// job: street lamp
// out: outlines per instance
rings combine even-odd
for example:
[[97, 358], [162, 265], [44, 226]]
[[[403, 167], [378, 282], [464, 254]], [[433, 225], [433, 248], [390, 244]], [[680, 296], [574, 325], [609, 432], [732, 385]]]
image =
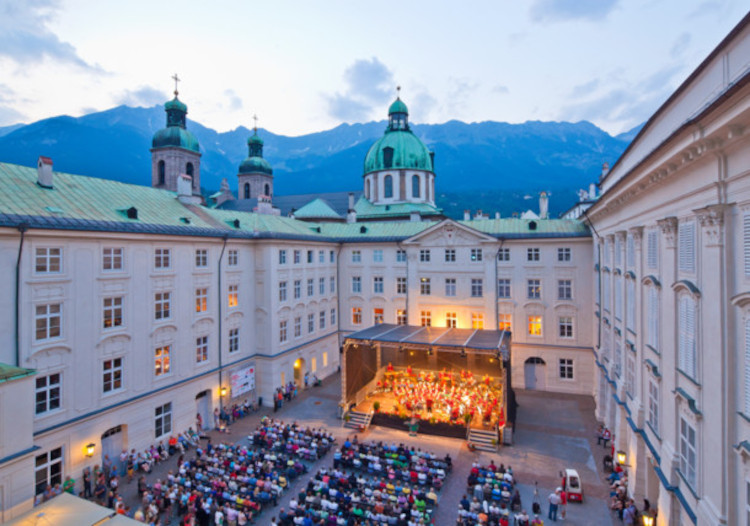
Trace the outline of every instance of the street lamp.
[[643, 518], [643, 526], [653, 526], [655, 522], [654, 517], [649, 515], [644, 514], [642, 518]]
[[223, 397], [226, 396], [228, 391], [226, 386], [222, 386], [220, 390], [220, 394], [222, 398]]
[[625, 465], [627, 459], [625, 451], [619, 450], [616, 454], [618, 464], [623, 465]]
[[90, 443], [85, 446], [85, 455], [90, 458], [93, 457], [95, 450], [95, 445], [94, 443]]

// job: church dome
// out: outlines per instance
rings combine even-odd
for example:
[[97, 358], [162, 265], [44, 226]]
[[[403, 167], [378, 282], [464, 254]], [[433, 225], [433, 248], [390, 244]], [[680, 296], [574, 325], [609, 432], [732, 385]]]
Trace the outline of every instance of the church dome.
[[187, 106], [177, 98], [176, 91], [175, 96], [172, 100], [165, 103], [164, 107], [167, 115], [167, 120], [166, 127], [156, 132], [152, 139], [152, 148], [177, 147], [196, 152], [200, 152], [199, 142], [191, 132], [186, 129], [186, 122]]
[[401, 113], [408, 113], [407, 107], [403, 101], [399, 97], [390, 105], [388, 114]]
[[268, 161], [261, 157], [247, 157], [240, 165], [238, 174], [261, 173], [265, 173], [272, 176], [272, 167]]
[[431, 153], [421, 140], [409, 130], [388, 130], [385, 135], [373, 144], [367, 153], [364, 164], [364, 174], [372, 172], [390, 169], [416, 169], [433, 172]]

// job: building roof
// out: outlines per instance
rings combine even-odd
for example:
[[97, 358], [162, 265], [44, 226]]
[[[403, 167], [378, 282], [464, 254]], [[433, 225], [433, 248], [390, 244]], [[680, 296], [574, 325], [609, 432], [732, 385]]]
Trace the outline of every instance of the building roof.
[[[364, 174], [383, 170], [414, 169], [433, 172], [433, 166], [430, 152], [423, 142], [410, 130], [389, 130], [371, 146], [365, 158], [364, 165]], [[386, 162], [386, 151], [389, 147], [392, 151], [390, 163]]]
[[317, 218], [326, 219], [341, 219], [342, 217], [333, 210], [330, 205], [320, 198], [316, 198], [299, 209], [294, 212], [294, 217], [297, 218], [313, 219]]
[[423, 216], [442, 216], [442, 209], [439, 209], [427, 203], [406, 203], [384, 204], [374, 204], [365, 198], [361, 196], [355, 205], [355, 210], [358, 218], [364, 219], [383, 218], [404, 216], [408, 216], [413, 212], [418, 212]]
[[120, 525], [124, 526], [128, 524], [137, 525], [141, 523], [116, 513], [112, 510], [65, 492], [37, 506], [25, 513], [5, 523], [8, 526], [33, 526], [45, 524], [53, 524], [57, 526], [108, 526]]
[[503, 218], [499, 219], [483, 219], [464, 221], [458, 221], [459, 223], [479, 231], [496, 237], [509, 238], [534, 238], [557, 237], [590, 237], [590, 232], [587, 226], [581, 221], [569, 219], [534, 219]]
[[[290, 215], [294, 211], [299, 210], [307, 204], [316, 199], [321, 199], [333, 209], [335, 213], [342, 217], [346, 215], [348, 210], [348, 202], [350, 193], [354, 194], [355, 202], [362, 195], [362, 191], [348, 192], [336, 192], [309, 194], [281, 195], [274, 195], [272, 205], [281, 210], [281, 215], [286, 216]], [[237, 199], [225, 202], [218, 208], [251, 212], [257, 204], [257, 199], [246, 200], [242, 199]]]
[[428, 327], [408, 325], [378, 324], [348, 335], [346, 339], [365, 341], [369, 344], [375, 342], [410, 345], [427, 345], [444, 348], [450, 348], [471, 349], [489, 351], [497, 351], [505, 344], [510, 343], [510, 333], [506, 331], [450, 328], [446, 327]]
[[14, 366], [2, 363], [0, 363], [0, 383], [22, 378], [28, 376], [35, 374], [34, 370]]

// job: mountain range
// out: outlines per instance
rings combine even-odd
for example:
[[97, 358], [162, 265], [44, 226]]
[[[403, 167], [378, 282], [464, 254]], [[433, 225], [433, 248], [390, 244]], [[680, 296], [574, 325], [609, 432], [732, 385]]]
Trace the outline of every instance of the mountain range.
[[[550, 212], [556, 214], [571, 206], [577, 198], [575, 191], [597, 181], [603, 162], [614, 163], [641, 127], [613, 137], [590, 122], [550, 122], [530, 121], [520, 124], [493, 122], [465, 123], [453, 120], [442, 124], [413, 124], [412, 129], [435, 154], [437, 204], [450, 216], [459, 217], [463, 208], [480, 209], [491, 213], [498, 211], [505, 215], [530, 208], [536, 210], [536, 194], [543, 189], [551, 193]], [[34, 166], [39, 155], [51, 156], [56, 170], [149, 186], [151, 179], [150, 147], [152, 135], [166, 124], [163, 107], [137, 108], [119, 106], [108, 110], [79, 117], [59, 116], [24, 125], [0, 127], [0, 161]], [[278, 135], [262, 129], [257, 132], [265, 141], [264, 156], [273, 166], [276, 195], [354, 190], [361, 189], [363, 161], [370, 146], [385, 131], [386, 123], [382, 121], [359, 124], [343, 124], [329, 130], [293, 137]], [[201, 144], [201, 184], [206, 193], [217, 190], [224, 177], [235, 190], [237, 167], [247, 155], [246, 141], [252, 132], [244, 127], [221, 133], [190, 120], [187, 125]]]

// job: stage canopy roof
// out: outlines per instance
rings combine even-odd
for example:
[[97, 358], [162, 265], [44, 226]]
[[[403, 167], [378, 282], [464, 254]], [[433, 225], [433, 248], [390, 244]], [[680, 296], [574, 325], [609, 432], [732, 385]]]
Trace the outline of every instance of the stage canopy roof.
[[427, 345], [449, 348], [466, 348], [484, 350], [498, 350], [503, 346], [504, 342], [509, 343], [510, 334], [506, 331], [413, 326], [409, 325], [378, 324], [346, 336], [347, 340], [358, 340], [373, 343], [379, 342], [384, 344]]

